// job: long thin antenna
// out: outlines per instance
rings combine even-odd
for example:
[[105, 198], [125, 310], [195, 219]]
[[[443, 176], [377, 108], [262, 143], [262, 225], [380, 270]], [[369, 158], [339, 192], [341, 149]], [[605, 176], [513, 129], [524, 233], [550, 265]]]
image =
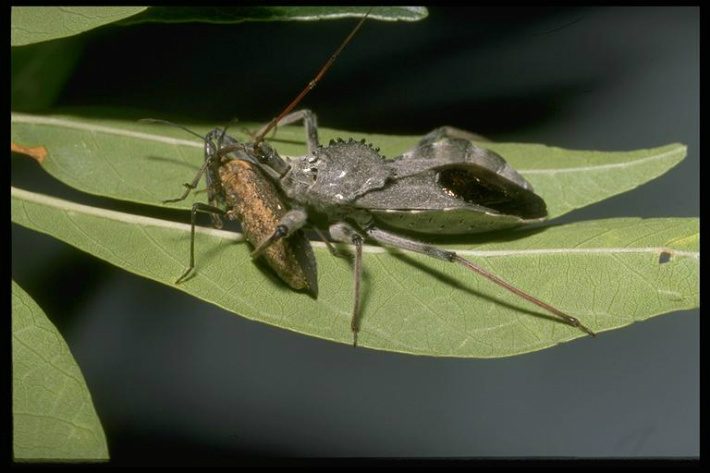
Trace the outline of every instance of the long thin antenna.
[[176, 123], [165, 120], [160, 119], [146, 118], [137, 120], [140, 122], [158, 124], [164, 124], [179, 128], [197, 137], [203, 141], [205, 141], [205, 137], [183, 126]]
[[334, 53], [329, 58], [316, 75], [288, 106], [265, 127], [255, 138], [254, 143], [255, 147], [263, 140], [267, 133], [273, 129], [281, 119], [293, 110], [301, 101], [306, 94], [315, 87], [315, 86], [330, 68], [337, 57], [358, 31], [373, 8], [374, 7], [370, 7], [354, 28]]

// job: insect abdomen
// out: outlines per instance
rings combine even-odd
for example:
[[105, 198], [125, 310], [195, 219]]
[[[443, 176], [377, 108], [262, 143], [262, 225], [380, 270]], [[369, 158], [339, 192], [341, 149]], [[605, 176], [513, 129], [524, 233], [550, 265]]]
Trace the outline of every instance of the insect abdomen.
[[[232, 208], [241, 224], [244, 235], [254, 248], [274, 232], [281, 218], [289, 210], [274, 185], [260, 170], [249, 163], [239, 160], [231, 160], [222, 165], [219, 172], [228, 207]], [[268, 264], [284, 282], [294, 289], [307, 291], [317, 297], [317, 278], [315, 258], [309, 242], [302, 231], [297, 231], [287, 238], [278, 240], [264, 250], [263, 256]]]

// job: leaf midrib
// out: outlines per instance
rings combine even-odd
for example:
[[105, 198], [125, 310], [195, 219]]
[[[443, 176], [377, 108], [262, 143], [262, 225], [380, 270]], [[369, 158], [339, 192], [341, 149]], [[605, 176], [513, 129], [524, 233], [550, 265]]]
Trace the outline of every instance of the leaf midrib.
[[19, 113], [11, 113], [11, 122], [41, 125], [52, 125], [60, 127], [95, 132], [100, 132], [117, 136], [128, 137], [174, 145], [188, 146], [198, 148], [202, 148], [203, 144], [199, 142], [174, 138], [129, 130], [101, 125], [94, 124], [90, 124], [52, 117], [37, 116]]
[[[84, 205], [20, 189], [15, 187], [11, 187], [11, 196], [27, 201], [53, 207], [69, 212], [76, 212], [120, 222], [148, 226], [177, 230], [189, 234], [192, 226], [186, 224], [94, 207]], [[458, 254], [485, 258], [561, 254], [607, 254], [630, 253], [646, 253], [657, 254], [663, 251], [667, 251], [678, 257], [686, 257], [699, 259], [699, 252], [677, 250], [665, 247], [640, 247], [636, 248], [624, 247], [598, 247], [594, 248], [558, 248], [503, 250], [455, 250]], [[199, 226], [195, 226], [195, 231], [207, 235], [231, 241], [244, 241], [244, 236], [239, 233]], [[385, 253], [387, 249], [380, 246], [364, 245], [363, 250], [369, 253]], [[327, 249], [326, 245], [322, 242], [312, 241], [312, 245], [321, 249]]]
[[684, 154], [686, 147], [682, 145], [676, 144], [677, 148], [672, 149], [662, 153], [655, 155], [646, 156], [635, 160], [617, 163], [613, 163], [587, 166], [582, 166], [566, 168], [525, 169], [518, 169], [518, 172], [527, 175], [540, 175], [555, 174], [571, 172], [575, 172], [602, 171], [615, 168], [626, 168], [637, 165], [656, 160], [661, 160], [671, 156]]
[[[41, 125], [52, 125], [60, 127], [96, 132], [102, 132], [108, 134], [145, 140], [173, 145], [193, 147], [201, 149], [204, 145], [200, 142], [174, 138], [142, 132], [131, 131], [126, 129], [94, 124], [90, 124], [53, 117], [39, 116], [21, 113], [11, 113], [11, 122]], [[616, 163], [560, 168], [528, 169], [518, 169], [519, 172], [525, 175], [554, 175], [562, 173], [591, 172], [603, 171], [611, 169], [626, 168], [632, 166], [641, 165], [654, 160], [660, 160], [677, 155], [685, 154], [686, 146], [679, 144], [675, 144], [676, 147], [659, 154], [641, 157], [630, 161]]]

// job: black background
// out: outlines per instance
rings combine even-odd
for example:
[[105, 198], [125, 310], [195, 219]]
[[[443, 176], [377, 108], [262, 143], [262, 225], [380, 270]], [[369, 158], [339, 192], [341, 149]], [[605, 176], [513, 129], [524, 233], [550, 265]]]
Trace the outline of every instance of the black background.
[[[113, 464], [227, 464], [254, 456], [466, 456], [584, 456], [695, 456], [699, 454], [698, 310], [677, 313], [528, 355], [496, 360], [436, 359], [358, 349], [295, 334], [248, 321], [175, 290], [118, 269], [44, 235], [12, 225], [12, 274], [61, 330], [83, 372], [106, 433]], [[412, 24], [369, 21], [303, 105], [317, 112], [321, 126], [377, 133], [422, 134], [444, 123], [468, 129], [498, 141], [536, 142], [575, 149], [628, 150], [681, 142], [688, 145], [688, 158], [661, 178], [628, 193], [565, 216], [554, 223], [617, 217], [690, 217], [699, 215], [699, 12], [698, 8], [448, 8], [431, 8], [429, 18]], [[60, 95], [56, 107], [102, 106], [146, 110], [149, 116], [196, 120], [219, 126], [232, 117], [264, 122], [276, 115], [305, 84], [355, 23], [355, 19], [319, 22], [110, 26], [91, 32], [75, 73]], [[81, 196], [48, 178], [31, 160], [13, 158], [12, 182], [20, 187], [81, 200]]]

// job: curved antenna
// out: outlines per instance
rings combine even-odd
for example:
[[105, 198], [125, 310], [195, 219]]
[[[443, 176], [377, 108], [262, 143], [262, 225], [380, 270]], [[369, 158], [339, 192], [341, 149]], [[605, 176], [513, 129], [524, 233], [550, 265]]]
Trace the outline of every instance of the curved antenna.
[[254, 143], [255, 150], [259, 143], [263, 140], [267, 133], [273, 129], [282, 118], [292, 111], [294, 107], [298, 104], [309, 91], [312, 90], [332, 65], [337, 57], [358, 31], [374, 7], [370, 7], [347, 37], [321, 68], [314, 78], [306, 86], [278, 116], [272, 119], [270, 123], [256, 136]]
[[179, 128], [199, 138], [203, 141], [206, 141], [205, 137], [183, 126], [176, 123], [165, 120], [159, 119], [147, 118], [137, 120], [140, 122], [159, 124], [164, 124]]

